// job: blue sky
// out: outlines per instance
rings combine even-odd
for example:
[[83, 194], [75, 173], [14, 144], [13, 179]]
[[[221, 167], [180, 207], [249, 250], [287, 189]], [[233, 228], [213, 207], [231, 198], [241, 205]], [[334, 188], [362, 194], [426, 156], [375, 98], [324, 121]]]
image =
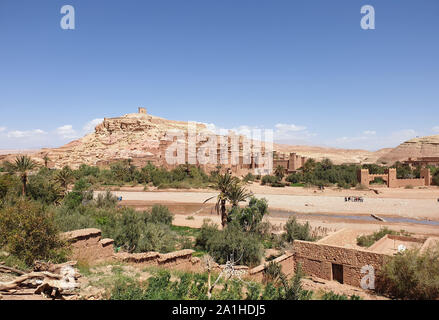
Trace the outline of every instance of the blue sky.
[[[435, 0], [208, 0], [145, 0], [141, 1], [65, 0], [0, 0], [0, 149], [16, 149], [58, 146], [90, 131], [98, 119], [135, 112], [138, 106], [146, 107], [149, 113], [170, 119], [206, 122], [222, 128], [273, 128], [278, 142], [376, 150], [383, 147], [392, 147], [405, 140], [417, 136], [439, 134], [439, 1]], [[361, 6], [374, 5], [376, 16], [376, 30], [364, 30], [360, 28]], [[61, 7], [66, 4], [74, 5], [76, 30], [61, 30]]]

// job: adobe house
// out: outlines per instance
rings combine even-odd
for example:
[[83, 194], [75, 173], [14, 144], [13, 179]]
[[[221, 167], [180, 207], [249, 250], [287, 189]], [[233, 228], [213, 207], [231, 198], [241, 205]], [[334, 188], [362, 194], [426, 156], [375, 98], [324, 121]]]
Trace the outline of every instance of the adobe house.
[[386, 174], [370, 174], [368, 169], [362, 169], [358, 170], [358, 180], [360, 184], [369, 187], [370, 183], [374, 181], [376, 178], [380, 178], [384, 180], [389, 188], [397, 188], [410, 186], [414, 187], [423, 186], [430, 186], [432, 182], [432, 178], [431, 174], [430, 169], [426, 168], [422, 168], [420, 171], [420, 179], [397, 179], [397, 172], [396, 168], [389, 168]]
[[[303, 272], [308, 276], [333, 281], [357, 287], [361, 287], [361, 281], [366, 275], [370, 275], [371, 266], [375, 275], [380, 270], [390, 257], [398, 253], [401, 248], [410, 249], [418, 249], [423, 252], [439, 243], [439, 238], [435, 237], [423, 238], [418, 238], [394, 235], [386, 235], [368, 248], [359, 247], [356, 242], [357, 237], [365, 232], [361, 230], [342, 229], [315, 242], [295, 240], [292, 251], [277, 258], [275, 261], [279, 263], [283, 272], [291, 278], [300, 263]], [[264, 270], [268, 264], [264, 264], [249, 270], [249, 274], [254, 280], [261, 281], [264, 276]]]

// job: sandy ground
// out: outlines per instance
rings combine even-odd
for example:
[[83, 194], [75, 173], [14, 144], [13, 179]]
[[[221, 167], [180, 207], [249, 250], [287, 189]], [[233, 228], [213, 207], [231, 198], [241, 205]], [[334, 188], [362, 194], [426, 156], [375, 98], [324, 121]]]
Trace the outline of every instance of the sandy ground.
[[[395, 193], [392, 198], [388, 193], [385, 197], [374, 196], [371, 192], [361, 192], [354, 190], [350, 190], [342, 192], [333, 190], [309, 194], [304, 193], [302, 188], [297, 194], [274, 194], [267, 192], [254, 192], [255, 197], [267, 199], [270, 209], [299, 213], [350, 214], [362, 214], [367, 215], [374, 214], [382, 216], [392, 216], [417, 219], [426, 219], [439, 221], [439, 203], [437, 199], [439, 196], [439, 192], [435, 190], [420, 190], [420, 198], [414, 198], [415, 195], [408, 193], [404, 198], [402, 193]], [[207, 202], [211, 204], [215, 203], [216, 192], [198, 191], [200, 192], [176, 191], [162, 191], [144, 192], [134, 191], [130, 192], [124, 191], [115, 191], [115, 195], [122, 196], [123, 200], [136, 201], [174, 202], [181, 203], [203, 203], [205, 200], [214, 197]], [[362, 196], [365, 202], [344, 202], [345, 196]]]
[[[371, 219], [370, 214], [374, 214], [387, 219], [397, 218], [421, 220], [427, 223], [431, 221], [439, 222], [439, 204], [437, 200], [439, 196], [439, 188], [435, 187], [411, 189], [394, 189], [382, 188], [376, 189], [378, 194], [371, 190], [352, 190], [326, 189], [322, 191], [314, 188], [275, 188], [251, 184], [247, 187], [257, 197], [267, 199], [271, 213], [268, 219], [273, 224], [281, 229], [290, 214], [295, 214], [299, 221], [307, 221], [314, 227], [318, 227], [333, 231], [343, 228], [348, 228], [366, 233], [377, 230], [384, 225], [396, 230], [404, 230], [418, 234], [431, 235], [439, 235], [439, 225], [430, 225], [415, 223], [411, 221], [382, 222]], [[209, 189], [197, 190], [161, 190], [143, 191], [143, 187], [124, 187], [117, 191], [113, 191], [114, 194], [123, 198], [122, 204], [134, 207], [140, 210], [148, 209], [154, 204], [166, 204], [175, 215], [174, 224], [183, 226], [196, 227], [201, 227], [203, 220], [207, 218], [219, 224], [220, 220], [214, 211], [214, 206], [218, 192]], [[360, 196], [364, 198], [364, 202], [344, 202], [344, 196]], [[209, 199], [203, 206], [203, 201]]]

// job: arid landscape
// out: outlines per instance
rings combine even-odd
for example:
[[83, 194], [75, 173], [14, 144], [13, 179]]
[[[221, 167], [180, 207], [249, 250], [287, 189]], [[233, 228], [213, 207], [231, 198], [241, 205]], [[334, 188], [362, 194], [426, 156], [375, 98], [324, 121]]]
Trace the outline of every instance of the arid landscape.
[[[69, 2], [1, 0], [0, 5], [0, 111], [0, 311], [11, 301], [73, 301], [62, 305], [50, 302], [47, 308], [21, 308], [12, 302], [12, 315], [27, 310], [35, 315], [58, 316], [87, 300], [108, 300], [103, 309], [135, 310], [126, 301], [140, 301], [141, 314], [155, 314], [164, 319], [279, 319], [303, 306], [308, 315], [310, 310], [355, 317], [344, 305], [357, 308], [357, 300], [385, 300], [392, 313], [412, 306], [405, 302], [392, 306], [398, 300], [439, 301], [439, 134], [438, 109], [439, 41], [439, 1], [318, 1], [280, 0], [275, 2], [235, 0], [211, 1], [76, 1]], [[313, 306], [320, 300], [344, 301], [342, 307], [332, 302], [321, 308]], [[56, 313], [55, 304], [64, 309]]]
[[[32, 279], [43, 279], [46, 287], [39, 286], [35, 292], [43, 292], [40, 298], [95, 299], [115, 298], [113, 281], [123, 275], [144, 283], [161, 276], [160, 269], [178, 272], [239, 273], [248, 280], [266, 283], [272, 268], [280, 268], [281, 277], [294, 277], [304, 271], [301, 290], [309, 298], [322, 299], [354, 297], [360, 299], [388, 299], [390, 293], [360, 284], [362, 267], [371, 264], [377, 273], [388, 259], [403, 249], [409, 252], [430, 252], [439, 239], [439, 187], [435, 184], [438, 171], [434, 165], [439, 153], [437, 136], [411, 140], [393, 149], [385, 149], [373, 152], [301, 146], [274, 145], [273, 170], [265, 176], [251, 173], [258, 168], [253, 159], [247, 164], [241, 162], [236, 165], [191, 165], [186, 162], [191, 152], [185, 151], [186, 164], [168, 164], [167, 153], [174, 140], [168, 138], [170, 131], [181, 130], [183, 138], [189, 134], [188, 123], [168, 120], [148, 115], [141, 107], [138, 113], [105, 120], [95, 128], [95, 132], [59, 148], [20, 152], [2, 151], [3, 171], [4, 209], [8, 211], [8, 203], [14, 196], [14, 172], [21, 172], [25, 194], [35, 200], [62, 204], [55, 212], [56, 224], [71, 247], [68, 264], [47, 264], [48, 269], [58, 270], [60, 274], [29, 273], [19, 270], [32, 262], [15, 257], [8, 252], [8, 240], [4, 240], [3, 262], [0, 266], [0, 271], [17, 272]], [[230, 255], [237, 254], [237, 247], [243, 256], [261, 248], [246, 248], [243, 242], [232, 250], [221, 247], [234, 240], [219, 240], [217, 249], [208, 241], [216, 234], [226, 234], [235, 227], [251, 235], [264, 243], [263, 255], [250, 256], [236, 265]], [[1, 297], [5, 299], [37, 299], [35, 293], [12, 277], [6, 275]], [[403, 162], [410, 159], [433, 162], [427, 177], [415, 178], [417, 168]], [[137, 236], [117, 233], [126, 228], [134, 228], [144, 216], [146, 220], [166, 219], [139, 227]], [[396, 179], [407, 187], [396, 187], [385, 164], [390, 161], [396, 165]], [[72, 271], [73, 288], [63, 288], [60, 281], [67, 269]], [[216, 292], [218, 299], [225, 291], [224, 283], [216, 289], [207, 285], [208, 296]], [[361, 185], [360, 168], [368, 168], [368, 185]], [[332, 180], [331, 172], [350, 176], [345, 182]], [[145, 227], [162, 234], [163, 240], [142, 232]], [[239, 152], [243, 152], [247, 137], [240, 136], [238, 140]], [[195, 145], [195, 154], [199, 152], [208, 139], [204, 138]], [[65, 190], [63, 195], [51, 195], [59, 186]], [[126, 209], [135, 216], [125, 221]], [[36, 183], [46, 183], [44, 190], [38, 190]], [[346, 257], [335, 265], [335, 255]], [[203, 124], [197, 124], [195, 130], [207, 130]], [[114, 220], [114, 227], [106, 226], [107, 219]], [[214, 150], [219, 158], [221, 149], [219, 144]], [[90, 217], [84, 216], [83, 210], [91, 210]], [[324, 256], [316, 255], [319, 250], [327, 250]], [[253, 140], [248, 140], [251, 147], [258, 144]], [[328, 174], [327, 178], [309, 178]], [[359, 256], [352, 260], [351, 254]], [[337, 272], [334, 266], [341, 266]]]

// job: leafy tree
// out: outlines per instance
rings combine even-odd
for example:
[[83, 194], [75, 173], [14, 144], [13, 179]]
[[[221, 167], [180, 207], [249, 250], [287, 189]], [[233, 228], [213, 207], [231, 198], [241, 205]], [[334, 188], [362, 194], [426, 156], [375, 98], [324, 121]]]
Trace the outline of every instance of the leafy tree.
[[278, 180], [281, 181], [285, 175], [285, 168], [283, 166], [279, 165], [276, 168], [274, 173]]
[[268, 214], [268, 204], [266, 199], [258, 199], [254, 197], [250, 198], [248, 206], [244, 208], [236, 208], [230, 213], [231, 221], [236, 223], [240, 226], [243, 231], [248, 232], [257, 232], [262, 221], [264, 216]]
[[315, 160], [311, 158], [305, 162], [305, 163], [302, 169], [304, 173], [311, 173], [316, 168], [317, 164]]
[[410, 249], [392, 256], [381, 270], [378, 275], [376, 283], [376, 289], [379, 293], [387, 295], [395, 299], [424, 300], [433, 300], [439, 298], [439, 246], [435, 246], [423, 252], [417, 249]]
[[59, 186], [52, 178], [51, 172], [47, 169], [44, 166], [37, 174], [30, 176], [27, 186], [27, 191], [28, 195], [33, 199], [49, 205], [50, 204], [59, 203], [62, 199], [64, 195], [63, 192]]
[[249, 233], [242, 231], [239, 227], [234, 224], [230, 224], [223, 230], [212, 234], [208, 239], [206, 243], [206, 249], [213, 258], [219, 263], [224, 263], [233, 257], [233, 258], [236, 263], [254, 266], [260, 263], [263, 252], [263, 248], [259, 236], [253, 233]]
[[15, 204], [0, 209], [0, 247], [6, 246], [8, 251], [13, 255], [24, 261], [28, 266], [32, 265], [35, 260], [44, 260], [63, 261], [65, 252], [63, 249], [64, 245], [58, 236], [58, 230], [53, 221], [52, 212], [37, 202], [23, 199], [19, 199]]

